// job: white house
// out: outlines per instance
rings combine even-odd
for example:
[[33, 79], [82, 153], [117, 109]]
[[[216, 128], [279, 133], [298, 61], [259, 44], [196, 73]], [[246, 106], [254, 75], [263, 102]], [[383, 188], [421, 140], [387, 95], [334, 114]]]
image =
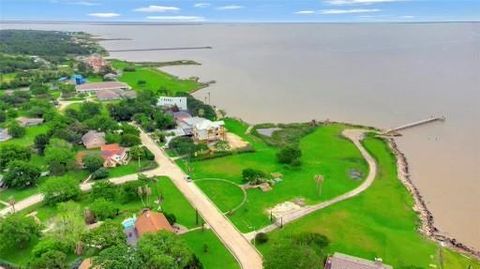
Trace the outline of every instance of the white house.
[[157, 106], [164, 107], [172, 107], [176, 106], [179, 110], [186, 110], [188, 109], [187, 104], [187, 98], [185, 97], [172, 97], [162, 96], [158, 98]]

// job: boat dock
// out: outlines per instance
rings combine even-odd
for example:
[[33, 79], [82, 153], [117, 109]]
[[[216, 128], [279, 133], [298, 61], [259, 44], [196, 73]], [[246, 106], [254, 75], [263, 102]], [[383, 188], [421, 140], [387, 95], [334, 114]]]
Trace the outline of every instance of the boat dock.
[[397, 127], [386, 130], [381, 133], [383, 135], [393, 135], [397, 133], [399, 131], [407, 129], [426, 124], [435, 122], [440, 121], [442, 122], [446, 120], [446, 118], [442, 116], [440, 117], [433, 116], [426, 119], [421, 120], [402, 125]]

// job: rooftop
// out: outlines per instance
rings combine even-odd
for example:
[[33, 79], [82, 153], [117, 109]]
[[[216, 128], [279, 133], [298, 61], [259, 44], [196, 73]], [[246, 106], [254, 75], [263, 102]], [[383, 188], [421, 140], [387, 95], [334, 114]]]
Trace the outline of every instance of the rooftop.
[[131, 88], [125, 83], [116, 81], [110, 81], [106, 82], [102, 82], [86, 83], [81, 85], [77, 85], [76, 90], [80, 92], [91, 91], [111, 90], [120, 89], [127, 89]]
[[162, 230], [171, 231], [169, 232], [174, 232], [173, 228], [170, 224], [166, 218], [162, 213], [156, 212], [149, 210], [145, 210], [137, 219], [135, 225], [138, 235], [141, 236], [146, 233], [151, 232], [156, 232]]
[[383, 264], [383, 262], [379, 261], [372, 261], [353, 256], [348, 255], [340, 253], [335, 253], [334, 255], [328, 258], [324, 269], [393, 269], [393, 266]]

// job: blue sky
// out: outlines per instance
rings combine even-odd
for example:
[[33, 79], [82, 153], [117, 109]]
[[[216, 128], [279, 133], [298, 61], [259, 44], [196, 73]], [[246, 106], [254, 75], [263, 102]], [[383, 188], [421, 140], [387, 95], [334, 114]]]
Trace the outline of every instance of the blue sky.
[[158, 22], [363, 22], [392, 21], [396, 22], [423, 21], [480, 21], [480, 0], [210, 0], [74, 0], [0, 0], [0, 16], [2, 20], [43, 20], [66, 21], [125, 21]]

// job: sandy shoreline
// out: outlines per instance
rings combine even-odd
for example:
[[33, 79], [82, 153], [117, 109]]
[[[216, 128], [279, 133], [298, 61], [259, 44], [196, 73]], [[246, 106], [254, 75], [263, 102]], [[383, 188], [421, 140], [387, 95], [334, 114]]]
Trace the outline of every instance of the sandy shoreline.
[[414, 199], [414, 204], [413, 208], [417, 213], [420, 219], [421, 224], [420, 225], [419, 230], [422, 234], [435, 241], [443, 245], [459, 252], [475, 256], [475, 257], [480, 259], [480, 251], [466, 245], [451, 237], [445, 235], [440, 232], [438, 228], [435, 227], [434, 218], [432, 214], [428, 209], [422, 195], [412, 181], [409, 171], [408, 161], [404, 153], [400, 151], [394, 139], [395, 138], [386, 138], [387, 141], [393, 153], [396, 157], [397, 165], [397, 175], [400, 180], [412, 195]]

